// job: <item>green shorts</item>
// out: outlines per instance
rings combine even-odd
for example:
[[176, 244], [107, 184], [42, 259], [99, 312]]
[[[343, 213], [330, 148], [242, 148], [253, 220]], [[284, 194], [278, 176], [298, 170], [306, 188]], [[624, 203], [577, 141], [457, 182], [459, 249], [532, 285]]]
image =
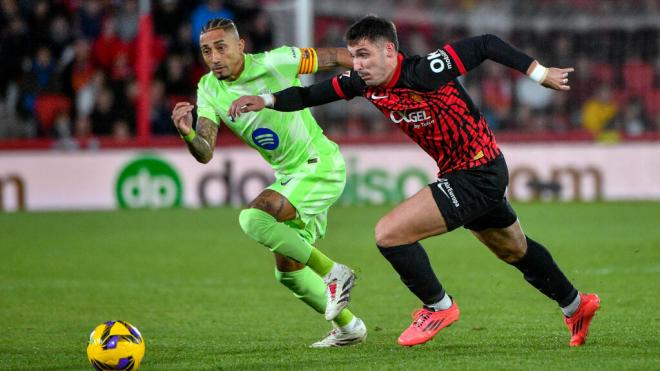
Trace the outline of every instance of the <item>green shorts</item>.
[[282, 194], [297, 210], [297, 219], [285, 223], [297, 230], [304, 239], [311, 244], [325, 235], [326, 231], [328, 209], [340, 198], [346, 183], [346, 167], [343, 157], [338, 149], [330, 154], [323, 154], [310, 159], [301, 166], [285, 174], [275, 173], [276, 181], [267, 188]]

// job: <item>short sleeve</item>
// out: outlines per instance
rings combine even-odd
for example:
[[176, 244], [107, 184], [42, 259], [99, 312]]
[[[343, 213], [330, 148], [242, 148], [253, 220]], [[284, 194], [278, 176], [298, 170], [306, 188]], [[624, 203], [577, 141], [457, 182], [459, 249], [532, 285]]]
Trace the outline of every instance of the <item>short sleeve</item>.
[[203, 117], [208, 119], [217, 125], [219, 125], [220, 120], [217, 115], [211, 103], [212, 97], [205, 85], [205, 79], [201, 79], [198, 85], [197, 90], [197, 107], [196, 109], [198, 117]]
[[266, 52], [265, 57], [267, 62], [272, 66], [280, 73], [288, 77], [295, 78], [300, 74], [315, 73], [318, 67], [318, 63], [316, 57], [316, 51], [312, 48], [302, 48], [286, 46], [283, 46]]

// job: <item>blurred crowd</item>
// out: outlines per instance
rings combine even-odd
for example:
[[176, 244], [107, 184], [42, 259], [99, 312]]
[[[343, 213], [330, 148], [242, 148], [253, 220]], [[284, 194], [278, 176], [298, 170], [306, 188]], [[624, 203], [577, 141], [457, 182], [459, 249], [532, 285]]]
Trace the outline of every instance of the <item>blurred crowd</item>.
[[[139, 17], [138, 0], [53, 0], [2, 0], [0, 18], [1, 35], [0, 44], [0, 138], [53, 137], [64, 141], [82, 141], [88, 138], [110, 136], [118, 140], [127, 140], [135, 133], [137, 88], [136, 71], [137, 40]], [[157, 0], [151, 1], [155, 38], [151, 51], [155, 64], [155, 74], [151, 87], [151, 131], [153, 135], [171, 135], [176, 133], [170, 120], [170, 111], [174, 101], [181, 100], [194, 101], [196, 82], [206, 71], [199, 50], [199, 32], [208, 19], [220, 17], [232, 18], [242, 32], [249, 51], [267, 50], [273, 46], [268, 16], [259, 8], [259, 2], [225, 2], [218, 0], [193, 1]]]
[[[314, 42], [316, 46], [344, 46], [343, 31], [360, 15], [366, 3], [374, 9], [389, 9], [379, 14], [392, 18], [397, 23], [402, 51], [408, 54], [426, 54], [449, 42], [484, 32], [493, 32], [537, 58], [546, 66], [575, 67], [570, 93], [560, 93], [542, 88], [516, 71], [490, 62], [460, 78], [496, 132], [549, 133], [584, 132], [597, 136], [612, 132], [631, 137], [660, 131], [660, 27], [634, 21], [637, 17], [658, 17], [660, 4], [658, 0], [606, 1], [587, 0], [561, 1], [538, 0], [530, 1], [485, 0], [433, 1], [410, 0], [405, 2], [386, 1], [344, 2], [355, 5], [355, 10], [346, 12], [346, 6], [330, 7], [343, 1], [316, 3]], [[137, 0], [0, 0], [0, 138], [56, 138], [67, 144], [94, 137], [111, 136], [118, 140], [129, 139], [135, 134], [137, 85], [135, 77], [136, 45], [139, 16]], [[156, 63], [156, 72], [151, 88], [151, 131], [154, 136], [176, 134], [169, 118], [173, 103], [182, 99], [194, 101], [196, 82], [206, 72], [198, 48], [199, 31], [206, 20], [215, 17], [233, 18], [252, 53], [274, 48], [273, 27], [277, 20], [264, 6], [282, 1], [154, 0], [151, 3], [156, 39], [151, 51]], [[314, 109], [318, 120], [330, 135], [337, 137], [374, 137], [392, 132], [396, 128], [363, 100], [355, 99], [346, 106], [341, 102]], [[584, 21], [569, 27], [543, 27], [543, 20], [549, 17], [567, 18], [579, 15], [593, 18], [631, 16], [632, 22], [604, 27]], [[449, 20], [453, 22], [434, 22], [434, 14]]]

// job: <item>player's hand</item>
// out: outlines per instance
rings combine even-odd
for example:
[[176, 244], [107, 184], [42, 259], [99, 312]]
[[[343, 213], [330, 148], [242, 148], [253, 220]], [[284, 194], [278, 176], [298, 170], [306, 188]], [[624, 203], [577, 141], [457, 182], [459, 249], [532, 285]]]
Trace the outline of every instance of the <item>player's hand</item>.
[[574, 68], [571, 67], [567, 68], [561, 68], [549, 67], [546, 77], [541, 84], [543, 86], [555, 90], [566, 91], [570, 90], [569, 79], [569, 73], [573, 72]]
[[191, 132], [193, 123], [193, 119], [192, 112], [195, 106], [187, 102], [179, 102], [174, 106], [171, 117], [173, 121], [175, 126], [179, 132], [183, 136], [187, 135]]
[[257, 96], [242, 96], [234, 101], [231, 105], [228, 111], [228, 115], [233, 119], [239, 117], [242, 113], [259, 111], [265, 108], [265, 102], [261, 97]]

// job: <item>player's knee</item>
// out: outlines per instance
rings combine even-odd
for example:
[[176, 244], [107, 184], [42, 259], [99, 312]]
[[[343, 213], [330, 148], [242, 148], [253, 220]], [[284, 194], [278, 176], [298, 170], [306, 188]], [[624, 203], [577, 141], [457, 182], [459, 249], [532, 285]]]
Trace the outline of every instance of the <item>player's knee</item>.
[[239, 223], [244, 233], [256, 241], [262, 243], [267, 230], [268, 230], [268, 218], [270, 215], [260, 210], [252, 208], [248, 208], [241, 211], [239, 215]]
[[276, 262], [276, 270], [283, 272], [294, 272], [299, 271], [305, 268], [305, 265], [279, 254], [275, 254]]
[[389, 247], [393, 247], [401, 244], [398, 237], [396, 233], [394, 233], [393, 229], [386, 220], [385, 218], [380, 219], [375, 228], [374, 233], [377, 246], [386, 248]]
[[525, 255], [526, 251], [526, 245], [523, 243], [515, 243], [503, 244], [500, 248], [493, 250], [497, 257], [507, 263], [511, 264], [516, 262], [520, 260]]

